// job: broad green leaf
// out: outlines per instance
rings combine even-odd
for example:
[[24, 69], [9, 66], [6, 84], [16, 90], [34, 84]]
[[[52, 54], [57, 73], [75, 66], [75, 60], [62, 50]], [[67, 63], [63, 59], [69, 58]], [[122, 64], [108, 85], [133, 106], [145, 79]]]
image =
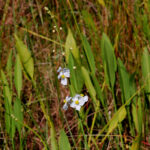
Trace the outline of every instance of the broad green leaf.
[[7, 74], [9, 78], [10, 84], [10, 91], [12, 95], [12, 83], [13, 85], [12, 80], [12, 71], [13, 73], [12, 68], [12, 57], [13, 51], [11, 50], [8, 57], [6, 67]]
[[140, 134], [142, 133], [142, 129], [143, 117], [142, 109], [141, 98], [139, 97], [137, 102], [132, 104], [132, 111], [133, 119], [135, 126], [136, 129], [139, 135]]
[[119, 123], [123, 121], [126, 116], [127, 113], [125, 107], [123, 107], [119, 109], [118, 112], [118, 114], [114, 117], [118, 117], [118, 121]]
[[138, 133], [139, 133], [139, 128], [138, 115], [137, 109], [135, 104], [132, 104], [132, 114], [135, 127]]
[[19, 98], [17, 98], [14, 103], [14, 115], [15, 117], [18, 121], [15, 122], [17, 128], [20, 135], [21, 135], [21, 131], [23, 122], [23, 114], [22, 109], [21, 102]]
[[[142, 65], [142, 74], [144, 82], [145, 83], [146, 82], [147, 83], [145, 87], [145, 89], [146, 93], [150, 93], [150, 56], [148, 51], [147, 48], [145, 48], [142, 56], [142, 63], [141, 61]], [[148, 96], [149, 102], [150, 100], [150, 96]]]
[[77, 86], [77, 82], [75, 72], [76, 71], [72, 68], [75, 66], [73, 58], [71, 52], [69, 55], [69, 60], [68, 65], [70, 72], [71, 76], [70, 74], [70, 81], [75, 91], [76, 93], [78, 88]]
[[[68, 66], [69, 67], [71, 76], [70, 77], [71, 84], [73, 88], [76, 93], [80, 93], [82, 89], [84, 81], [82, 75], [81, 70], [79, 65], [78, 67], [78, 65], [75, 61], [71, 53], [70, 52]], [[76, 69], [74, 69], [74, 66], [76, 66]]]
[[[142, 114], [142, 110], [141, 99], [139, 95], [138, 97], [134, 97], [132, 101], [132, 115], [134, 124], [136, 129], [139, 135], [142, 131], [142, 119], [143, 121], [142, 117], [143, 119]], [[130, 75], [129, 85], [130, 83], [130, 90], [129, 88], [130, 92], [130, 96], [131, 96], [137, 91], [136, 88], [135, 82], [134, 79], [134, 73], [131, 77]], [[140, 96], [140, 93], [139, 94]]]
[[130, 87], [129, 80], [129, 76], [128, 72], [127, 72], [125, 67], [120, 59], [118, 59], [118, 65], [119, 71], [120, 85], [123, 97], [123, 105], [130, 97]]
[[68, 34], [66, 39], [65, 48], [66, 61], [67, 63], [68, 64], [70, 52], [72, 53], [76, 61], [80, 64], [80, 60], [79, 51], [76, 45], [76, 43], [72, 34], [71, 30], [69, 28], [68, 30]]
[[71, 150], [71, 147], [67, 136], [64, 130], [63, 129], [60, 131], [59, 144], [59, 150]]
[[11, 108], [12, 110], [11, 106], [12, 108], [11, 104], [12, 98], [8, 82], [7, 81], [6, 77], [2, 69], [1, 72], [1, 77], [3, 85], [4, 100], [5, 108], [5, 124], [7, 133], [11, 136], [11, 115], [12, 113]]
[[105, 75], [108, 76], [109, 83], [108, 83], [112, 90], [114, 88], [115, 80], [115, 73], [117, 68], [116, 59], [114, 52], [113, 46], [112, 45], [109, 39], [105, 33], [103, 33], [101, 44], [102, 56], [104, 66], [105, 65], [107, 66], [103, 69], [105, 69], [104, 72], [105, 70]]
[[105, 137], [103, 138], [101, 143], [105, 142], [104, 141], [107, 137], [118, 125], [120, 123], [125, 119], [127, 113], [125, 107], [120, 107], [116, 113], [114, 115], [110, 121], [108, 130]]
[[18, 56], [17, 54], [15, 67], [14, 74], [15, 85], [17, 92], [19, 99], [20, 97], [22, 86], [22, 75], [21, 64], [20, 60], [19, 55]]
[[34, 70], [34, 64], [33, 59], [30, 52], [24, 44], [17, 36], [18, 35], [15, 35], [16, 45], [16, 49], [18, 53], [23, 66], [24, 70], [26, 74], [29, 79], [33, 80]]
[[113, 131], [113, 129], [115, 129], [117, 127], [118, 123], [122, 122], [126, 116], [126, 111], [125, 107], [121, 107], [115, 114], [112, 119], [110, 124], [109, 127], [108, 131], [109, 133]]
[[6, 96], [4, 101], [5, 105], [5, 127], [7, 132], [11, 137], [11, 106]]
[[10, 78], [12, 78], [12, 70], [11, 72], [12, 66], [12, 50], [11, 50], [8, 57], [6, 68], [7, 73], [8, 73]]
[[88, 63], [90, 67], [90, 69], [93, 74], [95, 74], [95, 63], [93, 54], [90, 46], [85, 36], [83, 35], [82, 34], [82, 39], [85, 53], [88, 61]]
[[104, 101], [101, 88], [97, 79], [95, 75], [93, 74], [91, 74], [92, 79], [94, 84], [95, 90], [96, 88], [96, 93], [99, 100], [101, 100], [102, 105], [104, 106]]
[[1, 69], [1, 78], [3, 83], [4, 91], [5, 96], [11, 106], [11, 104], [12, 98], [10, 90], [9, 85], [7, 81], [6, 77], [3, 71]]
[[96, 32], [96, 27], [93, 19], [91, 15], [87, 10], [83, 10], [82, 13], [83, 18], [88, 27], [93, 29], [94, 32]]
[[96, 106], [97, 103], [96, 100], [97, 102], [96, 97], [96, 92], [94, 87], [92, 83], [90, 78], [89, 73], [86, 69], [86, 67], [85, 69], [82, 65], [81, 69], [85, 84], [87, 88], [87, 89], [91, 96]]
[[58, 150], [58, 147], [56, 138], [56, 134], [55, 129], [53, 124], [51, 124], [51, 130], [50, 128], [51, 138], [51, 149], [54, 150]]
[[107, 134], [108, 135], [117, 127], [118, 123], [118, 117], [117, 119], [116, 117], [112, 119], [109, 126]]
[[74, 88], [72, 84], [69, 85], [70, 90], [70, 94], [72, 97], [75, 96], [76, 93]]

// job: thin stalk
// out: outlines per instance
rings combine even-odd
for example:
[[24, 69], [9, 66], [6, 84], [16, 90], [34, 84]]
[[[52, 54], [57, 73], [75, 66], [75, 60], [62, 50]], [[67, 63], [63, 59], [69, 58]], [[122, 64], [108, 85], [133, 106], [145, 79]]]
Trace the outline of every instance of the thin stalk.
[[[44, 116], [48, 122], [49, 128], [51, 129], [51, 133], [52, 133], [54, 137], [53, 141], [54, 139], [53, 143], [54, 142], [56, 149], [58, 149], [58, 147], [56, 139], [56, 137], [55, 133], [56, 135], [55, 131], [56, 133], [54, 126], [54, 125], [50, 116], [46, 113], [46, 109], [44, 104], [43, 101], [40, 101], [40, 106], [44, 115]], [[37, 87], [36, 86], [35, 80], [34, 82], [32, 79], [32, 84], [36, 91], [36, 93], [39, 99], [40, 99], [40, 95], [38, 94], [41, 92], [39, 92]]]
[[84, 143], [85, 149], [89, 150], [89, 147], [87, 142], [87, 138], [84, 131], [83, 124], [82, 123], [80, 114], [77, 112], [79, 119], [79, 121], [82, 133], [83, 133], [84, 139]]
[[88, 146], [90, 147], [91, 136], [93, 132], [93, 130], [95, 123], [98, 111], [99, 107], [99, 103], [98, 103], [95, 114], [94, 113], [94, 118], [93, 119], [91, 128], [88, 142]]
[[[118, 126], [119, 134], [121, 135], [121, 139], [122, 149], [124, 150], [124, 146], [122, 134], [121, 132], [122, 126], [120, 123]], [[114, 101], [115, 111], [116, 113], [117, 111], [116, 100], [114, 92], [114, 89], [112, 89], [112, 93]], [[118, 142], [119, 144], [118, 138], [116, 138]]]
[[58, 45], [62, 45], [60, 46], [64, 47], [66, 46], [56, 41], [42, 35], [36, 33], [30, 30], [26, 29], [22, 27], [20, 29], [29, 33], [33, 35], [41, 38], [54, 43]]
[[73, 135], [70, 128], [67, 120], [65, 115], [64, 113], [64, 117], [67, 124], [68, 129], [72, 139], [74, 146], [76, 146], [76, 143], [73, 137]]

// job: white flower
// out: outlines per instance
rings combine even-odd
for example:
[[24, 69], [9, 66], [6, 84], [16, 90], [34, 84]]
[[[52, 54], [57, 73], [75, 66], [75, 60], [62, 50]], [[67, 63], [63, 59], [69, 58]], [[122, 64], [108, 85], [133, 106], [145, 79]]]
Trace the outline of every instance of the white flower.
[[68, 104], [72, 103], [71, 102], [72, 97], [67, 96], [65, 100], [62, 102], [64, 102], [63, 109], [66, 110], [68, 109]]
[[70, 70], [66, 68], [63, 68], [63, 70], [60, 66], [59, 69], [56, 71], [59, 72], [58, 79], [61, 79], [61, 84], [63, 85], [67, 85], [67, 78], [71, 77], [70, 76]]
[[60, 72], [62, 69], [60, 66], [57, 71], [58, 72]]
[[80, 94], [76, 94], [72, 99], [72, 101], [70, 105], [70, 107], [74, 108], [79, 111], [80, 111], [80, 109], [85, 103], [86, 102], [88, 101], [88, 96], [84, 96], [83, 94], [78, 95]]

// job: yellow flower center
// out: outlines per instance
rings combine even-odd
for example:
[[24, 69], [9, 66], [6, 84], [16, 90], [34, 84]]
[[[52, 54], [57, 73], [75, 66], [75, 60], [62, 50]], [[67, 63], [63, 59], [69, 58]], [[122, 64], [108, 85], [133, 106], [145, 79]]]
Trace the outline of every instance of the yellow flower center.
[[62, 102], [66, 103], [67, 102], [66, 99]]
[[76, 99], [75, 104], [78, 105], [79, 103], [78, 99], [77, 101]]
[[80, 94], [81, 97], [84, 97], [84, 94]]
[[65, 76], [66, 75], [61, 75], [61, 79], [62, 77], [64, 80]]

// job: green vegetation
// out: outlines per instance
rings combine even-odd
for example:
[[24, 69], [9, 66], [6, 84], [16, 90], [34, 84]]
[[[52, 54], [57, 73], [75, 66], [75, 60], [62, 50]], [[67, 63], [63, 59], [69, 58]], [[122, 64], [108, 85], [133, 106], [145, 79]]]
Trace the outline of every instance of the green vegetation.
[[75, 149], [79, 150], [86, 149], [86, 150], [127, 149], [131, 150], [150, 149], [150, 90], [150, 4], [150, 0], [125, 1], [121, 0], [116, 0], [112, 1], [106, 0], [86, 1], [78, 0], [74, 1], [68, 0], [53, 1], [43, 0], [16, 0], [12, 1], [8, 0], [4, 1], [0, 1], [0, 87], [0, 149], [10, 149], [15, 150], [22, 149], [68, 150]]

